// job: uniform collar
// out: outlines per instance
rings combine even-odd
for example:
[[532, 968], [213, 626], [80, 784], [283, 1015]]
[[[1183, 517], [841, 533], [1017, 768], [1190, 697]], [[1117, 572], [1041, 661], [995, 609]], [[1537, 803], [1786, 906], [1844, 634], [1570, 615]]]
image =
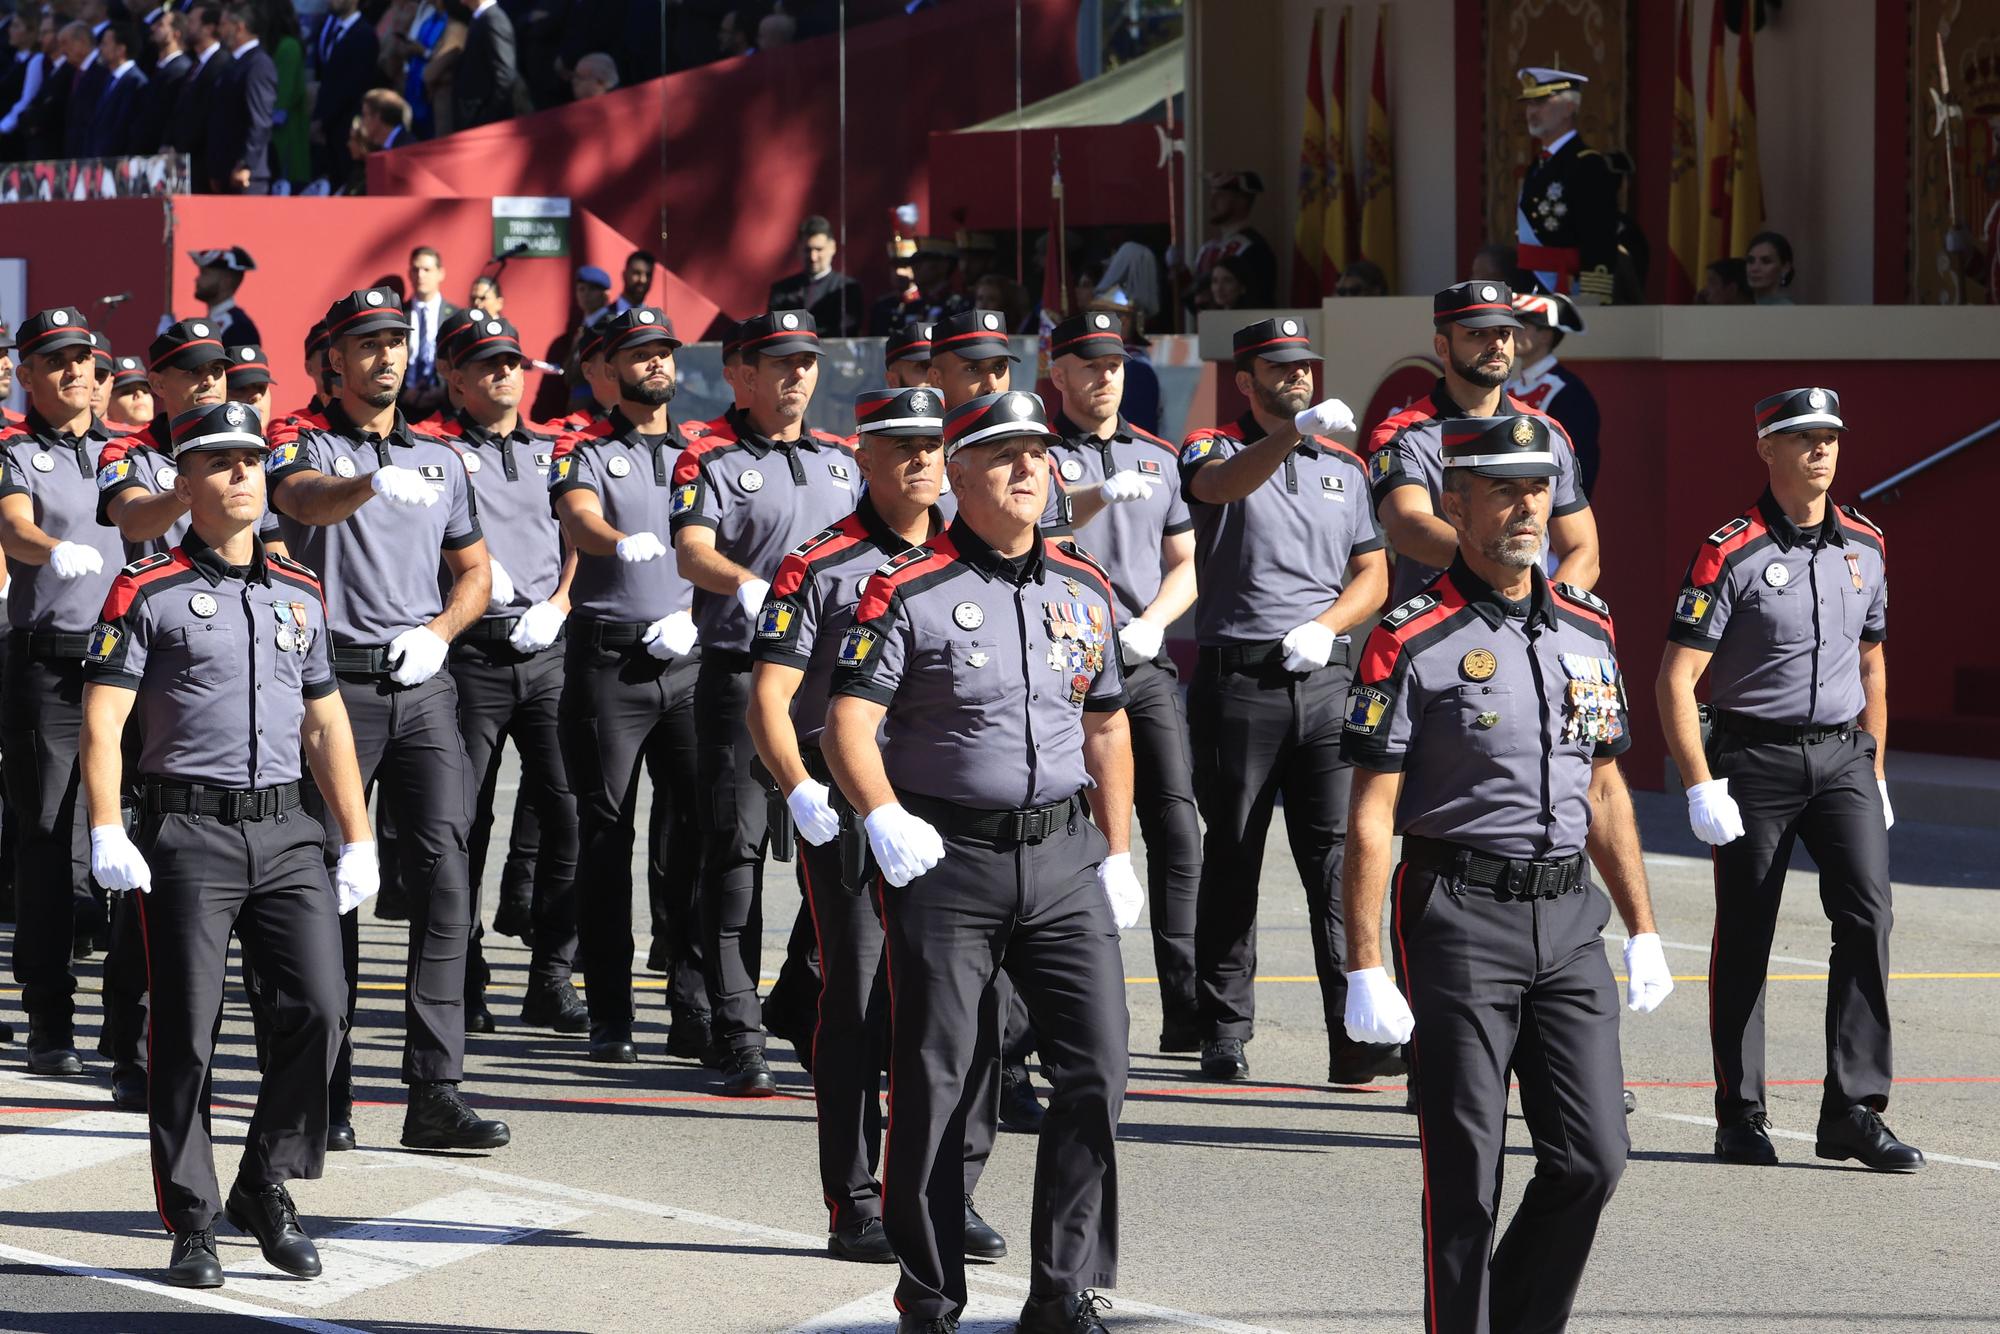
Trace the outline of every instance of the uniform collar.
[[517, 424], [514, 430], [505, 436], [479, 423], [461, 408], [454, 416], [461, 429], [462, 438], [475, 445], [484, 444], [496, 444], [503, 440], [518, 440], [526, 437], [525, 424], [517, 415]]
[[989, 582], [996, 579], [1020, 585], [1039, 580], [1043, 565], [1042, 547], [1038, 540], [1023, 560], [1002, 556], [972, 529], [961, 516], [954, 519], [947, 531], [950, 540], [962, 561], [970, 566]]
[[1821, 523], [1811, 529], [1803, 529], [1788, 516], [1777, 503], [1768, 486], [1759, 499], [1758, 508], [1772, 537], [1782, 550], [1789, 551], [1800, 546], [1845, 545], [1844, 533], [1831, 500], [1827, 500]]
[[[885, 550], [901, 551], [910, 545], [904, 538], [889, 527], [872, 502], [871, 493], [864, 491], [855, 509], [855, 514], [869, 540], [875, 545]], [[945, 530], [942, 511], [934, 504], [928, 512], [933, 530], [941, 532]]]
[[[1135, 439], [1122, 413], [1114, 414], [1114, 429], [1110, 436], [1101, 438], [1078, 425], [1063, 411], [1059, 411], [1049, 427], [1061, 438], [1061, 443], [1074, 447], [1103, 447], [1115, 442], [1128, 443]], [[1254, 428], [1254, 418], [1250, 423]]]
[[1516, 385], [1522, 389], [1531, 389], [1538, 386], [1539, 382], [1553, 370], [1557, 364], [1558, 359], [1553, 353], [1538, 360], [1531, 365], [1516, 372], [1515, 376], [1509, 388], [1510, 393]]
[[73, 446], [80, 445], [83, 440], [104, 440], [109, 438], [109, 433], [101, 421], [93, 416], [84, 434], [74, 437], [60, 431], [43, 418], [31, 403], [24, 415], [26, 427], [31, 433], [47, 441], [54, 441]]
[[778, 441], [756, 430], [750, 423], [746, 412], [732, 406], [725, 414], [725, 418], [737, 439], [757, 457], [761, 459], [774, 449], [797, 448], [818, 451], [819, 445], [809, 429], [802, 429], [798, 438], [792, 441]]
[[1558, 154], [1566, 147], [1576, 140], [1577, 131], [1573, 129], [1564, 134], [1540, 151], [1551, 158]]
[[370, 444], [382, 443], [412, 445], [416, 443], [411, 435], [409, 425], [400, 408], [396, 408], [392, 428], [383, 436], [361, 430], [347, 413], [343, 403], [337, 398], [325, 405], [324, 413], [332, 433], [357, 441]]
[[[1496, 630], [1522, 605], [1505, 598], [1471, 571], [1461, 556], [1456, 556], [1448, 572], [1449, 579], [1471, 609]], [[1538, 564], [1531, 571], [1531, 589], [1527, 603], [1527, 622], [1531, 627], [1538, 624], [1552, 629], [1557, 623], [1547, 580]]]
[[[211, 586], [219, 586], [223, 580], [236, 574], [234, 568], [190, 527], [183, 539], [180, 548], [192, 564], [207, 580]], [[270, 580], [264, 542], [253, 533], [253, 554], [248, 573], [248, 581], [270, 586]]]

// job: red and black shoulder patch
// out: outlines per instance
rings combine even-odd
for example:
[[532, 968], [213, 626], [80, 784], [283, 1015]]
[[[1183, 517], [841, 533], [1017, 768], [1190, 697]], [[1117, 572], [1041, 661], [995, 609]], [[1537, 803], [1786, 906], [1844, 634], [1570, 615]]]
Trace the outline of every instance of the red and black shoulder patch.
[[943, 571], [958, 560], [958, 554], [947, 534], [941, 533], [924, 546], [910, 548], [893, 557], [878, 568], [868, 582], [854, 617], [857, 623], [875, 619], [884, 614], [896, 593], [923, 576]]
[[844, 436], [817, 429], [809, 429], [808, 435], [821, 443], [835, 446], [851, 453], [858, 447], [858, 437]]
[[167, 552], [155, 553], [125, 567], [114, 580], [106, 600], [100, 620], [112, 623], [127, 614], [135, 602], [150, 590], [179, 575], [192, 572], [193, 564], [179, 547]]
[[271, 567], [309, 585], [317, 592], [320, 588], [320, 582], [316, 573], [312, 568], [286, 554], [266, 549], [266, 558]]
[[1134, 439], [1157, 447], [1177, 456], [1179, 451], [1171, 442], [1127, 421], [1124, 425]]
[[1576, 613], [1592, 624], [1601, 628], [1605, 635], [1615, 643], [1615, 633], [1610, 611], [1607, 604], [1590, 591], [1566, 582], [1551, 582], [1551, 590], [1563, 605], [1564, 610]]
[[1886, 535], [1883, 529], [1851, 505], [1840, 505], [1835, 508], [1845, 528], [1872, 539], [1886, 557]]
[[1689, 582], [1696, 587], [1709, 587], [1721, 576], [1733, 555], [1768, 530], [1761, 517], [1753, 511], [1732, 520], [1709, 535], [1698, 552], [1691, 568]]

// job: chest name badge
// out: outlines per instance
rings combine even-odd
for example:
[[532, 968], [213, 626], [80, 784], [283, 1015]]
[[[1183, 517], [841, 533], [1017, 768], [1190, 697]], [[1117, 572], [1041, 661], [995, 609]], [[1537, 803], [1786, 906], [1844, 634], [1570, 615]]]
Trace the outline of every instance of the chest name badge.
[[1865, 587], [1859, 554], [1847, 553], [1844, 558], [1848, 567], [1852, 585], [1857, 590], [1861, 590]]
[[1140, 472], [1147, 475], [1160, 476], [1164, 472], [1161, 463], [1155, 459], [1148, 458], [1139, 460], [1138, 467]]
[[1321, 481], [1323, 498], [1344, 503], [1345, 499], [1345, 486], [1344, 479], [1331, 476], [1322, 476]]
[[52, 457], [47, 451], [38, 451], [32, 456], [31, 465], [36, 471], [46, 473], [52, 471], [55, 465]]
[[205, 592], [197, 592], [189, 600], [189, 610], [197, 617], [205, 619], [213, 617], [217, 611], [217, 602], [213, 596]]
[[155, 480], [159, 490], [163, 492], [171, 489], [178, 477], [177, 469], [171, 465], [164, 465], [158, 469]]
[[340, 456], [333, 461], [333, 471], [335, 475], [344, 479], [350, 479], [356, 476], [357, 470], [354, 461], [346, 456]]
[[420, 464], [418, 468], [419, 474], [425, 481], [441, 485], [445, 480], [445, 472], [442, 466], [431, 464]]
[[1774, 561], [1766, 566], [1762, 574], [1763, 581], [1772, 588], [1783, 588], [1789, 583], [1790, 575], [1786, 567], [1781, 563]]
[[1060, 465], [1060, 475], [1065, 481], [1072, 482], [1080, 479], [1083, 474], [1083, 466], [1080, 460], [1069, 458], [1062, 461]]
[[1497, 659], [1491, 651], [1484, 648], [1476, 648], [1466, 653], [1461, 660], [1460, 669], [1463, 676], [1470, 681], [1481, 682], [1491, 679], [1497, 671]]
[[738, 485], [745, 493], [755, 493], [761, 490], [764, 484], [764, 479], [760, 471], [756, 469], [746, 469], [738, 477]]
[[844, 464], [837, 462], [829, 462], [828, 467], [829, 473], [844, 485], [851, 485], [851, 472]]
[[977, 629], [984, 623], [984, 610], [976, 603], [967, 600], [956, 605], [953, 610], [953, 620], [961, 628], [967, 630]]

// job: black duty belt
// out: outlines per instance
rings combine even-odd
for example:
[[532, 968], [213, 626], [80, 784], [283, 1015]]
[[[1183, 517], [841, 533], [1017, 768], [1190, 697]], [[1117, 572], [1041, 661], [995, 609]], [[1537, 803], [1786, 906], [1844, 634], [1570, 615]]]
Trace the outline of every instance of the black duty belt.
[[623, 622], [579, 617], [572, 620], [565, 630], [573, 632], [572, 638], [587, 650], [610, 647], [627, 647], [640, 643], [650, 623], [645, 622]]
[[331, 662], [334, 672], [339, 675], [377, 677], [386, 677], [393, 669], [388, 659], [388, 648], [384, 646], [336, 646], [331, 649]]
[[16, 631], [17, 643], [23, 635], [26, 641], [28, 657], [39, 660], [60, 660], [80, 663], [89, 650], [91, 636], [87, 634], [44, 631]]
[[455, 638], [454, 643], [474, 643], [488, 645], [508, 645], [512, 634], [519, 623], [519, 616], [503, 616], [483, 619], [470, 625]]
[[262, 789], [234, 790], [160, 779], [146, 779], [143, 790], [144, 806], [149, 812], [206, 816], [229, 822], [261, 820], [298, 809], [301, 803], [299, 783], [293, 782]]
[[1855, 720], [1830, 725], [1786, 724], [1770, 722], [1747, 715], [1723, 709], [1713, 709], [1711, 715], [1714, 729], [1743, 740], [1760, 743], [1795, 744], [1818, 744], [1829, 740], [1850, 738], [1855, 729]]
[[[1283, 662], [1285, 652], [1281, 639], [1261, 642], [1204, 647], [1199, 650], [1200, 659], [1214, 662], [1220, 670], [1227, 672], [1258, 672]], [[1343, 666], [1350, 662], [1352, 643], [1336, 641], [1329, 656], [1327, 666]]]
[[1451, 875], [1469, 885], [1501, 891], [1506, 897], [1522, 899], [1554, 898], [1583, 888], [1587, 883], [1582, 852], [1564, 858], [1543, 860], [1502, 858], [1459, 843], [1406, 836], [1403, 851], [1404, 861], [1421, 869]]
[[908, 796], [901, 798], [905, 808], [929, 822], [941, 833], [960, 837], [1014, 843], [1034, 843], [1068, 828], [1081, 802], [1080, 796], [1074, 795], [1048, 805], [1018, 810], [985, 810], [931, 798]]

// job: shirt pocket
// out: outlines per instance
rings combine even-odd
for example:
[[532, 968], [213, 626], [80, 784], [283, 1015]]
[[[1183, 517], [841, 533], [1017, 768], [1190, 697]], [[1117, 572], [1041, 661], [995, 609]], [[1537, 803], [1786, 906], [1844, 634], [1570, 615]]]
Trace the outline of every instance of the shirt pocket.
[[211, 621], [205, 620], [196, 624], [176, 627], [168, 633], [164, 646], [164, 655], [172, 665], [178, 679], [206, 686], [224, 685], [241, 675], [245, 665], [234, 636]]
[[1803, 643], [1812, 637], [1812, 613], [1810, 589], [1787, 586], [1779, 588], [1760, 585], [1748, 599], [1746, 609], [1767, 643], [1781, 645]]
[[1508, 685], [1490, 684], [1460, 686], [1449, 702], [1454, 729], [1464, 737], [1467, 748], [1475, 754], [1486, 756], [1508, 756], [1521, 749], [1526, 724], [1521, 716], [1523, 701]]
[[997, 644], [989, 639], [967, 639], [950, 641], [944, 649], [954, 700], [971, 704], [988, 704], [1005, 697], [1010, 687], [1008, 667]]

